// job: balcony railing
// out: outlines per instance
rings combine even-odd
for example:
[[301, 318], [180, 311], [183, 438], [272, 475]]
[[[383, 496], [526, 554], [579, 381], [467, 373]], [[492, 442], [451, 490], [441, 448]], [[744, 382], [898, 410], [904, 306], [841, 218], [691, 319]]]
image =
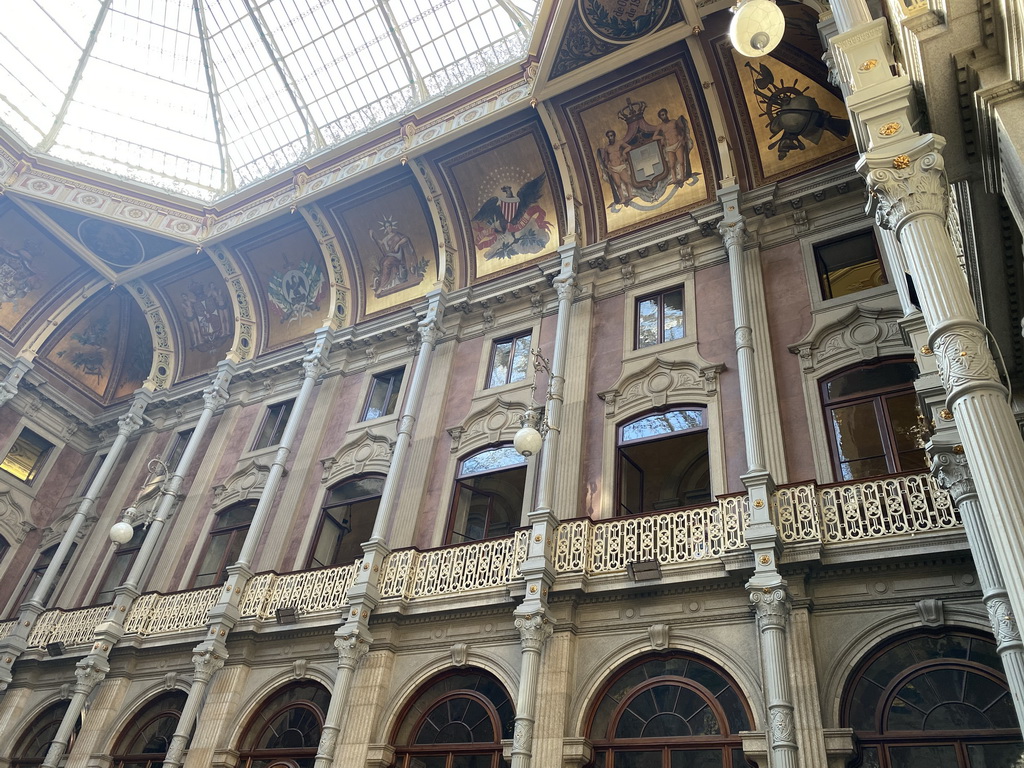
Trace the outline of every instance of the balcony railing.
[[[818, 543], [826, 546], [958, 527], [962, 524], [949, 496], [926, 473], [822, 486], [811, 483], [778, 488], [772, 499], [772, 515], [783, 544]], [[553, 556], [557, 574], [601, 575], [622, 572], [630, 562], [653, 560], [665, 565], [713, 560], [731, 552], [745, 552], [744, 532], [750, 517], [745, 493], [720, 498], [714, 505], [599, 521], [580, 519], [566, 521], [556, 528]], [[379, 587], [384, 603], [460, 595], [509, 586], [518, 580], [527, 554], [529, 531], [524, 529], [503, 537], [425, 551], [406, 549], [389, 553], [383, 561]], [[273, 620], [278, 608], [294, 608], [299, 616], [333, 615], [337, 620], [362, 561], [350, 565], [285, 574], [261, 573], [249, 580], [240, 603], [241, 620]], [[125, 635], [144, 637], [180, 633], [205, 628], [221, 586], [169, 594], [145, 593], [134, 602], [125, 620]], [[69, 647], [91, 644], [95, 627], [105, 616], [110, 606], [98, 606], [69, 611], [58, 609], [43, 612], [34, 626], [28, 645], [39, 649], [56, 640]], [[0, 640], [11, 632], [16, 621], [0, 622]]]

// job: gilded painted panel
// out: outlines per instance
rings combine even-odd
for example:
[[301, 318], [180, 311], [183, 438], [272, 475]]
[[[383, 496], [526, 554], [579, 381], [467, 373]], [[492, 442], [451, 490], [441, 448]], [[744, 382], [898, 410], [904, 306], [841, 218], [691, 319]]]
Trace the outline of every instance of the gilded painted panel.
[[305, 225], [285, 231], [272, 232], [238, 248], [251, 264], [261, 296], [266, 297], [265, 307], [268, 348], [278, 348], [307, 336], [323, 324], [328, 310], [325, 306], [329, 290], [324, 261], [319, 245], [309, 228]]
[[184, 352], [179, 378], [186, 379], [213, 370], [218, 363], [225, 358], [234, 338], [234, 317], [228, 290], [218, 270], [213, 265], [207, 265], [186, 276], [160, 283], [160, 288], [166, 295], [173, 310], [170, 314], [179, 318], [181, 339]]

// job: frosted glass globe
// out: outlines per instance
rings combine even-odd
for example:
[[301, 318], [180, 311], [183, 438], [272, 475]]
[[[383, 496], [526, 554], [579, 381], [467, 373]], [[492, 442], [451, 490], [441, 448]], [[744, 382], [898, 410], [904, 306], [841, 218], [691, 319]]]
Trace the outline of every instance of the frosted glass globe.
[[785, 18], [781, 10], [772, 0], [747, 0], [734, 9], [729, 31], [731, 44], [741, 54], [748, 57], [757, 57], [767, 54], [779, 44], [785, 31]]
[[514, 436], [513, 443], [515, 450], [523, 456], [528, 457], [538, 452], [542, 445], [543, 439], [539, 431], [530, 426], [523, 426]]
[[127, 522], [121, 521], [114, 524], [111, 528], [109, 534], [111, 540], [116, 543], [120, 544], [124, 544], [130, 541], [134, 535], [134, 527]]

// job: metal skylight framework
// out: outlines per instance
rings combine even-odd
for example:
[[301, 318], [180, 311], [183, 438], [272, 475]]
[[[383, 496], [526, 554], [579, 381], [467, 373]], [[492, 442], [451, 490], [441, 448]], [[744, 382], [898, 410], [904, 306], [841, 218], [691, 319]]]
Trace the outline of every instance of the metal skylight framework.
[[17, 0], [7, 11], [0, 33], [0, 119], [36, 151], [210, 201], [245, 186], [418, 107], [525, 56], [540, 0]]

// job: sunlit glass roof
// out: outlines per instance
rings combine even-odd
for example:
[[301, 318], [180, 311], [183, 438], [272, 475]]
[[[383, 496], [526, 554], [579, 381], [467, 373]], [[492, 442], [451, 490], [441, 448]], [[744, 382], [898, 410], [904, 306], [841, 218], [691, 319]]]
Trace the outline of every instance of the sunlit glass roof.
[[411, 110], [525, 56], [540, 0], [95, 0], [17, 0], [6, 7], [0, 34], [0, 120], [38, 152], [207, 200], [229, 193]]

